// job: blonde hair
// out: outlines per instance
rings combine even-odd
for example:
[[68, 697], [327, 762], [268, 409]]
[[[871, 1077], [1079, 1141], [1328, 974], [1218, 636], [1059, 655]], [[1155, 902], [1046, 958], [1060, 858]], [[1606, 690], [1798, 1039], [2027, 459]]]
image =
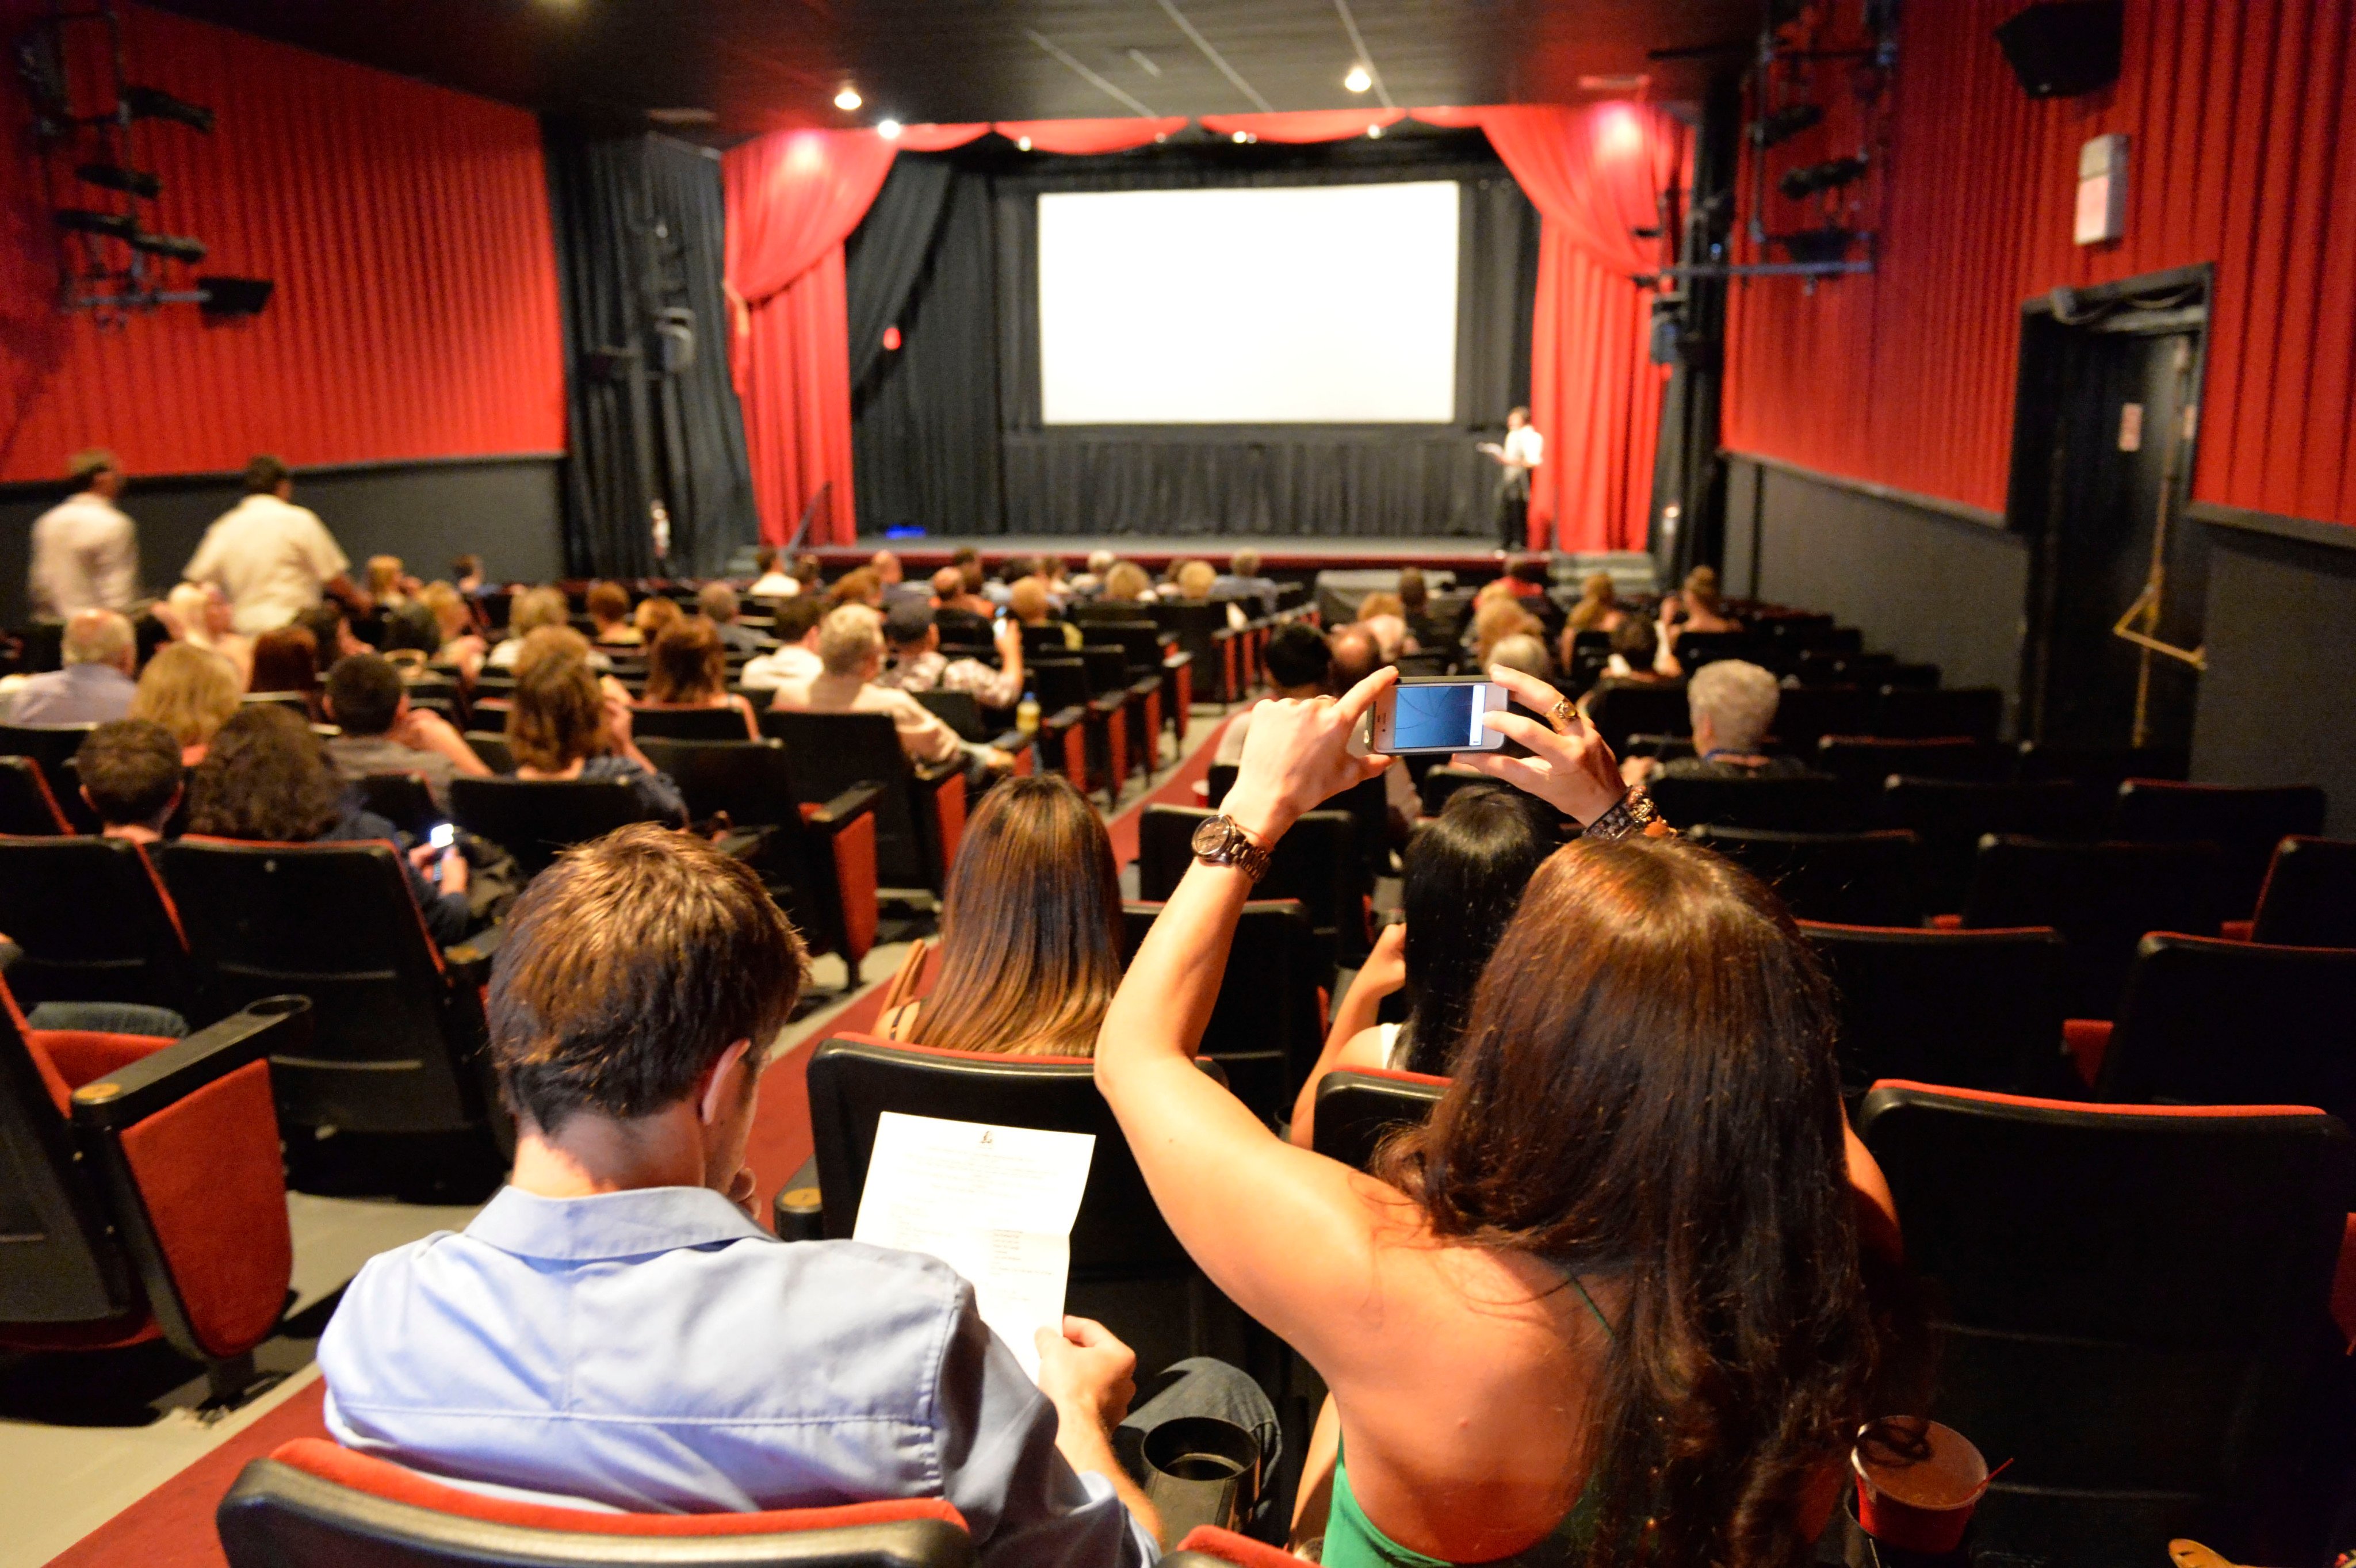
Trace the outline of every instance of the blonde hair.
[[1580, 598], [1566, 618], [1569, 630], [1576, 631], [1600, 628], [1600, 623], [1609, 616], [1615, 607], [1616, 594], [1613, 581], [1608, 574], [1597, 571], [1583, 580]]
[[423, 588], [417, 597], [419, 602], [434, 616], [438, 632], [444, 641], [462, 634], [471, 626], [471, 617], [458, 590], [448, 582], [435, 581]]
[[562, 590], [544, 585], [530, 589], [513, 602], [508, 628], [510, 636], [519, 639], [542, 628], [566, 628], [569, 618], [569, 605]]
[[1116, 562], [1103, 575], [1103, 597], [1112, 600], [1131, 601], [1141, 599], [1151, 591], [1151, 580], [1143, 570], [1130, 561]]
[[1542, 636], [1543, 625], [1509, 597], [1492, 600], [1478, 610], [1472, 622], [1477, 661], [1485, 670], [1496, 647], [1506, 639], [1519, 635]]
[[241, 706], [241, 681], [235, 666], [224, 655], [192, 643], [176, 641], [159, 648], [140, 677], [126, 717], [153, 721], [167, 730], [183, 748], [206, 744]]
[[398, 593], [403, 564], [401, 558], [389, 554], [380, 554], [369, 558], [367, 571], [369, 591], [374, 596], [382, 597]]
[[638, 603], [633, 617], [633, 622], [643, 637], [651, 643], [664, 630], [682, 618], [684, 613], [677, 603], [667, 596], [654, 595]]
[[570, 628], [542, 628], [530, 633], [515, 664], [516, 684], [504, 731], [517, 764], [545, 772], [562, 772], [576, 759], [599, 755], [607, 749], [603, 695], [597, 678], [588, 665], [588, 641]]
[[825, 672], [831, 676], [859, 675], [869, 659], [883, 652], [884, 642], [879, 614], [865, 605], [854, 602], [840, 606], [827, 614], [819, 628], [817, 650]]
[[1206, 561], [1191, 560], [1183, 564], [1176, 569], [1175, 581], [1183, 598], [1189, 600], [1203, 600], [1207, 598], [1217, 580], [1217, 572]]

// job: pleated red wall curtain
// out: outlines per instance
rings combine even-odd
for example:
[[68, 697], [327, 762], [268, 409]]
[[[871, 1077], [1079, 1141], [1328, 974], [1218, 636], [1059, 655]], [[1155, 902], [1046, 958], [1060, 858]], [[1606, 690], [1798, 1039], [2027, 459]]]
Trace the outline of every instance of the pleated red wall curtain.
[[[2197, 499], [2294, 516], [2356, 524], [2356, 448], [2348, 411], [2356, 385], [2356, 211], [2342, 196], [2356, 186], [2356, 140], [2342, 124], [2356, 91], [2356, 21], [2346, 0], [2128, 0], [2121, 80], [2082, 100], [2027, 99], [1990, 34], [2015, 0], [1960, 0], [1907, 10], [1901, 38], [1889, 203], [1872, 274], [1825, 282], [1809, 295], [1795, 280], [1756, 280], [1731, 291], [1725, 423], [1727, 446], [1997, 510], [2005, 505], [2021, 302], [2060, 285], [2088, 285], [2203, 261], [2217, 266], [2194, 493]], [[2129, 135], [2128, 215], [2122, 241], [2081, 248], [2071, 242], [2077, 153], [2085, 139], [2115, 131]], [[1770, 231], [1799, 226], [1794, 214], [1771, 197]], [[1796, 161], [1833, 155], [1797, 144]]]
[[[127, 75], [219, 113], [212, 135], [152, 121], [139, 126], [137, 157], [164, 182], [150, 221], [159, 231], [201, 238], [212, 252], [200, 269], [167, 268], [174, 287], [198, 272], [272, 278], [276, 293], [258, 318], [208, 325], [192, 305], [168, 306], [105, 331], [87, 314], [58, 311], [58, 242], [24, 131], [29, 108], [21, 91], [0, 92], [0, 130], [11, 152], [0, 160], [0, 481], [56, 478], [76, 448], [112, 446], [135, 475], [223, 472], [266, 450], [297, 465], [562, 452], [564, 443], [563, 360], [551, 220], [538, 124], [525, 112], [138, 5], [123, 6]], [[0, 4], [0, 28], [14, 38], [46, 6]]]

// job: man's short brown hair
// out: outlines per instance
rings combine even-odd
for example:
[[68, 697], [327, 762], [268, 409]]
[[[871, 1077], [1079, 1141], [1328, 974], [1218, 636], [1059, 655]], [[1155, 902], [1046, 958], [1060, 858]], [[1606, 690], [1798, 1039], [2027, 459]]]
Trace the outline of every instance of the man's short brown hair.
[[585, 1110], [620, 1120], [646, 1116], [687, 1096], [698, 1078], [734, 1041], [750, 1038], [755, 1065], [787, 1019], [808, 974], [802, 941], [749, 866], [691, 834], [638, 823], [571, 851], [533, 880], [511, 913], [491, 980], [487, 1011], [492, 1062], [507, 1104], [542, 1133], [555, 1133], [569, 1115]]
[[181, 746], [169, 730], [148, 719], [127, 719], [98, 725], [82, 741], [74, 757], [80, 785], [104, 825], [150, 824], [164, 811], [184, 783]]

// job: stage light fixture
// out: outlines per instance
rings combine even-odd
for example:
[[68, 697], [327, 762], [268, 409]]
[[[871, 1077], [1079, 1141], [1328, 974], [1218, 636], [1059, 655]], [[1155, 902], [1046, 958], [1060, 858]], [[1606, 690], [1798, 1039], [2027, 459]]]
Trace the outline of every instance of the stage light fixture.
[[1774, 146], [1821, 123], [1825, 113], [1821, 105], [1810, 102], [1789, 104], [1764, 116], [1750, 124], [1749, 134], [1754, 145], [1762, 149]]
[[160, 180], [155, 174], [106, 164], [86, 163], [76, 166], [77, 177], [87, 183], [110, 189], [124, 192], [142, 199], [153, 199], [160, 194]]
[[863, 100], [854, 87], [845, 84], [834, 97], [832, 102], [838, 109], [846, 113], [854, 112], [862, 106]]
[[1344, 79], [1344, 84], [1348, 91], [1354, 93], [1362, 93], [1367, 91], [1372, 84], [1371, 75], [1364, 63], [1353, 65]]
[[1778, 188], [1787, 198], [1797, 200], [1820, 192], [1840, 188], [1865, 175], [1868, 166], [1865, 159], [1858, 156], [1846, 156], [1793, 169], [1785, 173], [1778, 182]]
[[1383, 127], [1378, 124], [1369, 125], [1366, 134], [1369, 139], [1380, 139], [1383, 135]]
[[212, 110], [189, 103], [156, 88], [127, 85], [122, 89], [121, 101], [132, 119], [167, 119], [209, 135], [214, 128], [216, 117]]
[[1018, 138], [1016, 144], [1019, 151], [1028, 152], [1033, 149], [1033, 141], [1029, 136], [1025, 135]]
[[202, 242], [191, 237], [158, 234], [143, 231], [134, 231], [128, 242], [134, 250], [193, 264], [201, 263], [208, 255], [208, 248]]
[[1237, 145], [1243, 145], [1251, 140], [1250, 134], [1239, 130], [1231, 134], [1231, 140]]
[[59, 228], [130, 242], [138, 232], [136, 219], [131, 215], [102, 212], [75, 209], [63, 209], [55, 210], [52, 217]]
[[876, 129], [879, 135], [886, 141], [897, 141], [903, 133], [904, 127], [900, 122], [892, 118], [885, 118], [878, 123]]

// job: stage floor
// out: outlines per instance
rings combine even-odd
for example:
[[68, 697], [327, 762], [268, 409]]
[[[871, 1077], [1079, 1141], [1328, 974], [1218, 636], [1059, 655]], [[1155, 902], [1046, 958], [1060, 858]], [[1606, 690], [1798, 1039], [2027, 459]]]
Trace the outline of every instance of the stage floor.
[[1484, 540], [1461, 536], [1417, 538], [1305, 539], [1299, 537], [992, 534], [982, 536], [937, 536], [903, 540], [864, 538], [855, 546], [825, 547], [814, 551], [830, 569], [863, 562], [879, 550], [892, 550], [910, 573], [935, 570], [962, 548], [978, 550], [985, 564], [992, 566], [1011, 557], [1055, 554], [1077, 571], [1089, 553], [1101, 548], [1157, 574], [1172, 562], [1199, 556], [1218, 565], [1238, 550], [1258, 550], [1265, 569], [1303, 572], [1362, 565], [1447, 567], [1459, 571], [1495, 568], [1499, 553]]

